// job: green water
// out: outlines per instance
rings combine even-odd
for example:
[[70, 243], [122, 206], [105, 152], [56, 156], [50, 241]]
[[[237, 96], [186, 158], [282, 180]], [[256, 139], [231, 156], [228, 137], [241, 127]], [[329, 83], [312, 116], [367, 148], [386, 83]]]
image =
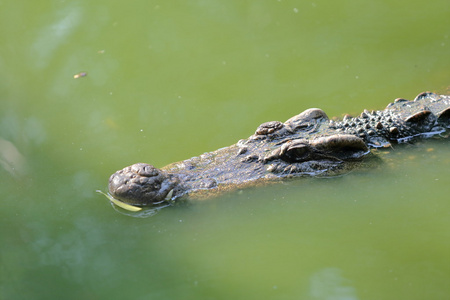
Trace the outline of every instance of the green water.
[[[309, 107], [321, 107], [331, 116], [382, 108], [396, 97], [411, 98], [425, 90], [448, 93], [450, 61], [450, 5], [448, 1], [192, 1], [0, 1], [0, 186], [1, 196], [0, 225], [0, 299], [447, 299], [450, 292], [449, 140], [431, 140], [378, 153], [382, 160], [370, 168], [331, 179], [302, 179], [272, 186], [245, 190], [215, 199], [164, 209], [150, 218], [134, 218], [118, 213], [96, 189], [106, 190], [108, 176], [116, 170], [140, 161], [160, 166], [229, 145], [252, 134], [259, 123], [272, 120], [283, 121]], [[88, 76], [74, 79], [82, 71]]]

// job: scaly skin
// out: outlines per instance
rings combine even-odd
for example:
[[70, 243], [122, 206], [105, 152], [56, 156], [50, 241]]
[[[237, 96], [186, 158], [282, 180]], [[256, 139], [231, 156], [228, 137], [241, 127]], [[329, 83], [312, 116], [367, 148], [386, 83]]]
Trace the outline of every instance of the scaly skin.
[[129, 204], [141, 206], [158, 205], [181, 197], [187, 194], [192, 195], [206, 190], [210, 194], [246, 186], [250, 186], [289, 177], [321, 175], [325, 176], [343, 173], [369, 154], [371, 148], [385, 147], [398, 143], [411, 142], [418, 138], [425, 138], [443, 134], [450, 126], [450, 96], [428, 93], [420, 93], [413, 101], [397, 99], [381, 111], [365, 111], [355, 118], [346, 117], [339, 121], [331, 121], [322, 110], [315, 108], [306, 110], [283, 123], [276, 121], [261, 124], [253, 135], [230, 146], [157, 169], [149, 164], [138, 163], [118, 171], [109, 178], [109, 192], [114, 198]]

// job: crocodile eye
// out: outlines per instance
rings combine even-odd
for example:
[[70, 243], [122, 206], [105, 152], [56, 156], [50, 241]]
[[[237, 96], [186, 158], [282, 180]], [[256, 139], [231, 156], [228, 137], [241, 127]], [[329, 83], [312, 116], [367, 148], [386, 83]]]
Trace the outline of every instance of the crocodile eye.
[[301, 139], [296, 140], [287, 141], [284, 145], [273, 152], [271, 158], [279, 158], [290, 163], [297, 162], [301, 162], [309, 159], [312, 151], [308, 141]]
[[358, 137], [351, 135], [333, 135], [331, 136], [318, 138], [312, 141], [311, 144], [315, 149], [324, 155], [338, 159], [352, 159], [359, 158], [367, 154], [369, 150], [362, 139]]
[[311, 148], [307, 140], [301, 139], [297, 139], [299, 140], [294, 140], [286, 141], [281, 147], [277, 148], [264, 158], [263, 161], [267, 162], [268, 161], [279, 159], [283, 160], [289, 163], [300, 162], [308, 160], [311, 154]]
[[304, 144], [299, 144], [301, 145], [294, 145], [290, 147], [287, 149], [285, 154], [284, 155], [285, 160], [293, 162], [298, 162], [307, 160], [310, 154], [310, 150], [308, 146]]
[[438, 118], [438, 122], [442, 124], [448, 128], [450, 127], [450, 108], [448, 108], [441, 111], [442, 112], [437, 113]]
[[425, 110], [418, 112], [410, 116], [405, 119], [406, 122], [419, 123], [425, 121], [431, 113], [432, 112], [428, 110]]

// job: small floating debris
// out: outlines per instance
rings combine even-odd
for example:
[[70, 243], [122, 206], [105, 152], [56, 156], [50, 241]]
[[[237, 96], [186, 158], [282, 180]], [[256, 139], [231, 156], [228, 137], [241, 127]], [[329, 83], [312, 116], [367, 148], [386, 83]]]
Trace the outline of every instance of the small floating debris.
[[74, 75], [73, 78], [76, 79], [87, 76], [87, 72], [81, 72], [79, 73]]

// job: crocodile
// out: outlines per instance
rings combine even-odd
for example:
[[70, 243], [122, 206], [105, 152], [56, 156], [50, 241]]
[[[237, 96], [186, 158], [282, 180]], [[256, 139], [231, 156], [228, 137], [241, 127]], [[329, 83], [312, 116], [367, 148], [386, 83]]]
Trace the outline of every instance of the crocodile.
[[258, 126], [255, 133], [248, 138], [239, 140], [236, 144], [179, 162], [173, 163], [159, 169], [146, 163], [137, 163], [116, 172], [110, 176], [108, 188], [110, 196], [119, 201], [136, 206], [155, 206], [173, 203], [178, 199], [209, 196], [229, 190], [281, 180], [288, 178], [306, 176], [330, 176], [343, 173], [354, 164], [371, 155], [371, 148], [389, 147], [393, 144], [412, 142], [419, 138], [429, 138], [435, 136], [447, 137], [450, 126], [450, 95], [440, 95], [429, 92], [420, 93], [413, 101], [399, 98], [380, 111], [371, 111], [365, 110], [357, 117], [346, 116], [340, 120], [331, 120], [322, 109], [314, 108], [308, 109], [284, 122], [274, 121], [264, 123]]

